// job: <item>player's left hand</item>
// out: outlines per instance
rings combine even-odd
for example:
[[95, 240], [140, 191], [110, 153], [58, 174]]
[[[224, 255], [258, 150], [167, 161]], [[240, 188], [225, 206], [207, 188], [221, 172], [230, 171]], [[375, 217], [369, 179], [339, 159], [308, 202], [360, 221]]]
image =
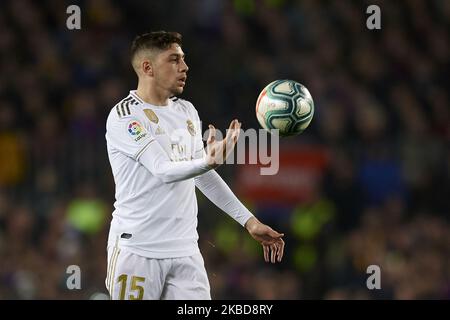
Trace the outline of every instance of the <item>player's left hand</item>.
[[259, 242], [260, 242], [263, 247], [265, 261], [275, 263], [276, 261], [281, 262], [283, 256], [285, 243], [282, 238], [284, 234], [279, 233], [268, 226], [260, 222], [256, 217], [251, 217], [245, 225], [246, 228], [252, 237]]

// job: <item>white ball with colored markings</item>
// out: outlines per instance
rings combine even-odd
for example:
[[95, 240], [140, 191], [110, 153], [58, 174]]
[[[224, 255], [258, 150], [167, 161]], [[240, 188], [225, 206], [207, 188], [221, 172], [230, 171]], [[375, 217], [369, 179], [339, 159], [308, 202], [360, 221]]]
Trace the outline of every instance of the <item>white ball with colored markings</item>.
[[258, 121], [262, 127], [270, 132], [278, 128], [280, 136], [291, 136], [296, 135], [304, 131], [310, 124], [314, 114], [314, 104], [312, 96], [305, 86], [293, 80], [276, 80], [267, 85], [261, 92], [256, 103], [256, 113]]

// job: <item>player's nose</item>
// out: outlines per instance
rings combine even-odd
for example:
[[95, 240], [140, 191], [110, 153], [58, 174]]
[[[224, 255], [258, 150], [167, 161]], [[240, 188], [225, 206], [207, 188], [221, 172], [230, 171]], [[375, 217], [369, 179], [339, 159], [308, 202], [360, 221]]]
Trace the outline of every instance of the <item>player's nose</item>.
[[183, 60], [182, 59], [181, 70], [179, 71], [183, 72], [187, 72], [189, 69], [189, 68], [185, 61]]

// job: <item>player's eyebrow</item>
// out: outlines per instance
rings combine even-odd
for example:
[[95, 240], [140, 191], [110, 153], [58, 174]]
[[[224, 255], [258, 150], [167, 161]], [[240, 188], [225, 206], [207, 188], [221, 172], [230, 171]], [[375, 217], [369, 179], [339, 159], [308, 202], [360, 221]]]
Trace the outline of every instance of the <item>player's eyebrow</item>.
[[173, 53], [169, 55], [169, 58], [175, 58], [173, 57], [178, 58], [180, 57], [184, 59], [185, 58], [185, 54], [181, 54]]

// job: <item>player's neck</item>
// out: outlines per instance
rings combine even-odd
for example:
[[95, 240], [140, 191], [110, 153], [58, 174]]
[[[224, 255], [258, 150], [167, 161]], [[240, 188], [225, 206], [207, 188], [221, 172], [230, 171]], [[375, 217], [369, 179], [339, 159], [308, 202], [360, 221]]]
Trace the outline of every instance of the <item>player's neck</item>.
[[145, 102], [152, 105], [159, 106], [166, 106], [168, 105], [169, 97], [170, 97], [167, 93], [158, 92], [154, 86], [144, 85], [140, 83], [139, 82], [136, 92], [137, 96], [143, 100]]

